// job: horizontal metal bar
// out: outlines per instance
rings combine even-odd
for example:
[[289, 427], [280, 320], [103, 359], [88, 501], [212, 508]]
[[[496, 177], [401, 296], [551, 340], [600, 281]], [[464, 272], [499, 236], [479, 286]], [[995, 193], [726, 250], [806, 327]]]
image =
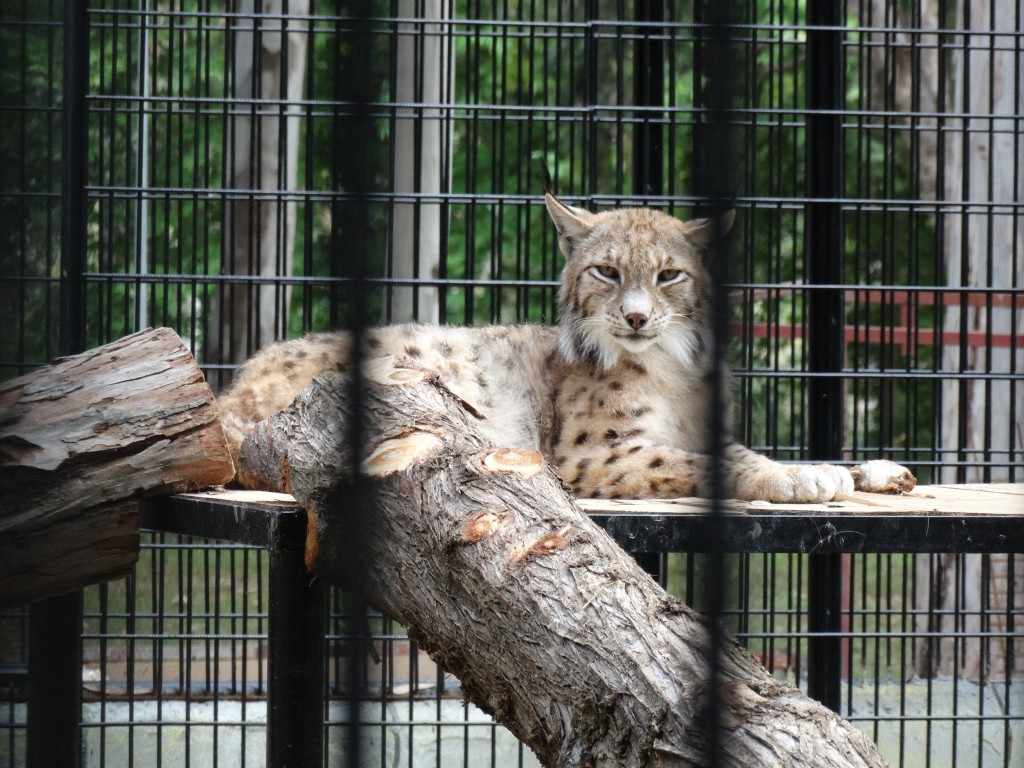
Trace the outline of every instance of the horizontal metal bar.
[[810, 511], [805, 515], [748, 514], [719, 516], [712, 536], [690, 515], [592, 514], [592, 519], [612, 536], [621, 547], [632, 552], [710, 552], [719, 548], [727, 552], [832, 554], [837, 553], [993, 553], [1024, 552], [1024, 520], [1019, 516], [972, 517], [907, 515], [834, 515]]

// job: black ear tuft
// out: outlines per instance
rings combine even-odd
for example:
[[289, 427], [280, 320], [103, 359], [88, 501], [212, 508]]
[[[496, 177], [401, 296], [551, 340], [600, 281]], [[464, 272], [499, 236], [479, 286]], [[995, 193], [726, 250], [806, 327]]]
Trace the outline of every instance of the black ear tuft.
[[547, 164], [545, 158], [541, 157], [538, 158], [542, 173], [543, 173], [544, 189], [545, 194], [554, 195], [554, 184]]

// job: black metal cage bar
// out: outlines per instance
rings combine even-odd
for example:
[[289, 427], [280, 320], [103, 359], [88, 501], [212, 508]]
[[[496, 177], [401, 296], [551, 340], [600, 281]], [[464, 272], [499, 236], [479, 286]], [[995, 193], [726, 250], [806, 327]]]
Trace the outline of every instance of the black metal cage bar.
[[[841, 286], [844, 281], [844, 224], [840, 201], [844, 188], [843, 140], [841, 119], [844, 91], [844, 72], [841, 34], [842, 2], [809, 3], [807, 10], [807, 172], [808, 200], [805, 214], [809, 252], [816, 255], [809, 260], [808, 331], [807, 348], [808, 366], [812, 374], [834, 374], [843, 370], [843, 331], [845, 310]], [[809, 560], [809, 623], [822, 635], [811, 642], [809, 650], [809, 693], [838, 711], [841, 693], [838, 674], [841, 664], [840, 626], [842, 565], [839, 556], [823, 555]], [[812, 377], [808, 383], [808, 406], [809, 412], [808, 447], [810, 458], [825, 460], [841, 454], [843, 445], [843, 381], [835, 376]]]

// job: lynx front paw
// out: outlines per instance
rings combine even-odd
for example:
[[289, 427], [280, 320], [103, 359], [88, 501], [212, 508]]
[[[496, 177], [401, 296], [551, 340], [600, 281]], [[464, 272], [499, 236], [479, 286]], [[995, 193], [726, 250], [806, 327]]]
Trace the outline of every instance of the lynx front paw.
[[893, 462], [885, 460], [870, 460], [850, 469], [856, 490], [865, 492], [889, 494], [899, 494], [911, 492], [916, 485], [916, 477], [906, 468]]
[[822, 503], [832, 500], [837, 494], [852, 493], [854, 485], [850, 472], [844, 468], [831, 465], [778, 465], [769, 472], [749, 479], [753, 482], [740, 483], [740, 497], [747, 500], [760, 500], [775, 503]]

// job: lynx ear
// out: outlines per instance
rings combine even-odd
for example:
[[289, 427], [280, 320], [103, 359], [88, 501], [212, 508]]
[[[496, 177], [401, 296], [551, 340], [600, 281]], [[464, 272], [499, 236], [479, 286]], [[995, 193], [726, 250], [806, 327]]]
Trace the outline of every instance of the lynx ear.
[[559, 200], [548, 190], [545, 195], [545, 204], [558, 233], [559, 247], [566, 258], [570, 258], [575, 244], [587, 236], [593, 228], [596, 215], [586, 210], [566, 205]]
[[716, 218], [695, 219], [684, 223], [684, 230], [687, 238], [697, 246], [706, 249], [711, 243], [718, 227], [718, 236], [724, 236], [731, 228], [735, 219], [735, 209], [730, 209]]

